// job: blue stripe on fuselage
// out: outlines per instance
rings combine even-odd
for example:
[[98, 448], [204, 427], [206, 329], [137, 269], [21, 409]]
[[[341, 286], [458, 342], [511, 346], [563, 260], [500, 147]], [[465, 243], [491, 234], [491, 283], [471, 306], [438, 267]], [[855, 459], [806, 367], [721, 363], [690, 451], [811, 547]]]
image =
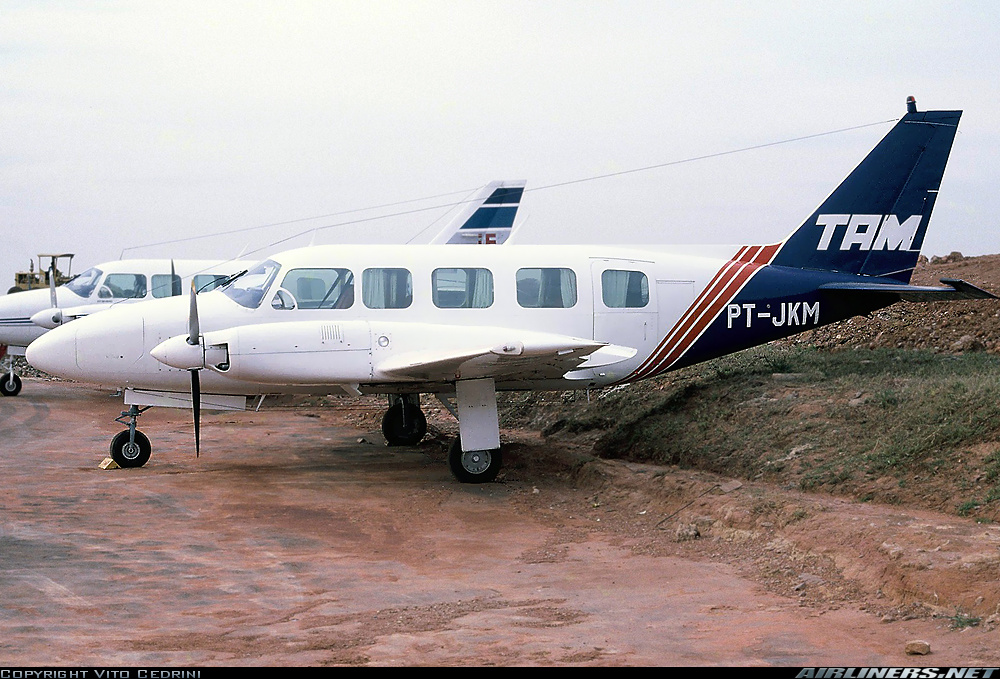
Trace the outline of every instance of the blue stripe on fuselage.
[[[677, 368], [697, 363], [858, 315], [867, 313], [886, 306], [898, 300], [898, 295], [888, 292], [885, 297], [875, 294], [849, 300], [845, 297], [827, 294], [818, 289], [821, 284], [833, 282], [853, 282], [878, 283], [879, 278], [798, 269], [771, 265], [761, 269], [719, 314], [687, 352], [671, 368]], [[885, 279], [886, 283], [899, 284], [896, 280]]]

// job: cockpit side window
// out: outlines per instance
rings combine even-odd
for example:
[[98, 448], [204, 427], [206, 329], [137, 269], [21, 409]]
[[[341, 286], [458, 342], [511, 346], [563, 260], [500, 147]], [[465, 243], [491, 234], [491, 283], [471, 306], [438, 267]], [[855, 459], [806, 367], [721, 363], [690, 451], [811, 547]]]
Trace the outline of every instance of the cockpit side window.
[[348, 309], [354, 304], [354, 275], [349, 269], [339, 268], [310, 268], [308, 269], [294, 269], [289, 271], [282, 280], [281, 286], [293, 295], [300, 309]]
[[81, 297], [85, 298], [90, 297], [103, 273], [103, 271], [95, 267], [87, 270], [75, 277], [64, 286]]
[[127, 299], [145, 298], [147, 289], [146, 282], [146, 276], [142, 274], [120, 273], [111, 273], [106, 277], [99, 293], [101, 298]]
[[223, 293], [238, 304], [247, 308], [255, 309], [260, 305], [265, 293], [272, 283], [281, 266], [272, 260], [266, 260], [235, 280], [223, 289]]

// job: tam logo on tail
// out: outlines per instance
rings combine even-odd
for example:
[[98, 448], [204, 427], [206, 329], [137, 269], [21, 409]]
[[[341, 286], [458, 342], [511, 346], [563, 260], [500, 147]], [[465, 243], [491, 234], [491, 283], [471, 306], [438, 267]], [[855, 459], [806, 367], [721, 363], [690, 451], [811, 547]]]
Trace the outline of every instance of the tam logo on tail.
[[859, 250], [910, 250], [918, 232], [922, 219], [920, 214], [910, 216], [901, 222], [897, 215], [848, 214], [821, 214], [817, 216], [816, 224], [824, 228], [816, 249], [822, 251], [830, 248], [838, 227], [845, 227], [838, 249], [846, 251], [857, 245]]

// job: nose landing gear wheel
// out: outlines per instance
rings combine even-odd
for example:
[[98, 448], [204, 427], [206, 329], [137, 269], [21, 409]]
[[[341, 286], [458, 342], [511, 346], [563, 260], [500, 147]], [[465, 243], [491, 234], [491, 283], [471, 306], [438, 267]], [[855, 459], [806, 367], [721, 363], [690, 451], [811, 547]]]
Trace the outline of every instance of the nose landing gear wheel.
[[124, 430], [113, 438], [110, 447], [110, 453], [112, 458], [119, 467], [126, 468], [142, 467], [149, 459], [151, 454], [151, 446], [147, 437], [139, 431], [135, 431], [134, 443], [130, 443], [130, 430]]
[[0, 376], [0, 393], [4, 396], [16, 396], [21, 390], [22, 386], [22, 382], [18, 375], [8, 373]]
[[462, 451], [460, 438], [456, 438], [450, 446], [448, 461], [450, 468], [456, 479], [463, 483], [486, 483], [495, 480], [502, 465], [502, 458], [501, 449]]

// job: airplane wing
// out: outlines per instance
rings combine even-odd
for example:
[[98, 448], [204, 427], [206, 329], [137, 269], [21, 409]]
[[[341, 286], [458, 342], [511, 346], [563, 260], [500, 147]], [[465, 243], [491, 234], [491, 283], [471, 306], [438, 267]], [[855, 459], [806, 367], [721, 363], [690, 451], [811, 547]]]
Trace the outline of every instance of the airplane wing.
[[62, 309], [56, 307], [49, 308], [38, 312], [31, 316], [31, 320], [34, 324], [47, 329], [52, 329], [69, 321], [89, 315], [110, 308], [112, 305], [108, 303], [100, 303], [96, 304], [84, 305]]
[[948, 287], [926, 286], [917, 286], [902, 284], [859, 283], [849, 282], [840, 282], [823, 284], [818, 287], [821, 291], [830, 294], [862, 296], [873, 295], [891, 295], [902, 301], [923, 302], [968, 300], [973, 299], [998, 299], [995, 295], [962, 280], [956, 279], [940, 279]]
[[204, 348], [188, 344], [187, 335], [178, 335], [163, 342], [150, 352], [159, 362], [180, 369], [211, 368], [234, 379], [269, 384], [296, 385], [327, 385], [396, 382], [441, 382], [492, 377], [499, 380], [579, 378], [581, 374], [633, 358], [637, 349], [559, 334], [486, 326], [459, 326], [398, 322], [371, 324], [366, 321], [299, 321], [241, 326], [204, 333]]
[[636, 354], [636, 349], [606, 344], [601, 342], [552, 335], [532, 338], [526, 341], [512, 341], [490, 347], [483, 346], [467, 351], [456, 350], [436, 352], [425, 351], [413, 352], [388, 359], [376, 366], [376, 373], [390, 378], [429, 381], [448, 381], [459, 379], [493, 378], [499, 380], [558, 379], [568, 372], [582, 368], [595, 368], [626, 360]]

